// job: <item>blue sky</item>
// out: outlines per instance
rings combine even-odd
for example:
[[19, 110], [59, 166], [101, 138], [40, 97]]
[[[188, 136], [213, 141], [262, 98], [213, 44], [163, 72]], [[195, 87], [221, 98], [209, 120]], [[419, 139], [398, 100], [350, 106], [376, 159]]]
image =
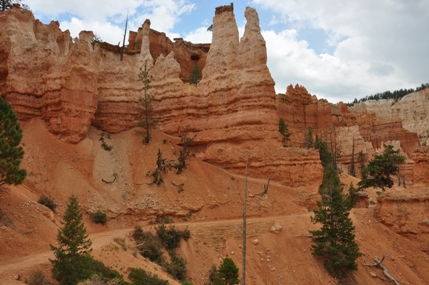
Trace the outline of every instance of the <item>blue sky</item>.
[[[245, 24], [244, 11], [246, 6], [251, 6], [258, 11], [262, 33], [267, 43], [268, 66], [276, 84], [276, 92], [284, 93], [288, 84], [303, 84], [310, 93], [334, 103], [341, 101], [346, 102], [379, 92], [404, 88], [413, 88], [429, 81], [429, 0], [274, 0], [242, 0], [234, 2], [235, 17], [241, 35]], [[132, 30], [137, 30], [147, 18], [151, 20], [151, 28], [167, 34], [170, 38], [181, 37], [194, 43], [211, 41], [211, 33], [206, 30], [213, 20], [215, 7], [231, 3], [215, 0], [208, 1], [178, 0], [79, 0], [69, 1], [47, 0], [22, 0], [29, 5], [36, 17], [45, 23], [55, 20], [59, 21], [61, 30], [69, 29], [74, 38], [82, 30], [92, 30], [105, 41], [115, 44], [122, 40], [125, 20], [128, 11], [130, 17], [129, 26]]]

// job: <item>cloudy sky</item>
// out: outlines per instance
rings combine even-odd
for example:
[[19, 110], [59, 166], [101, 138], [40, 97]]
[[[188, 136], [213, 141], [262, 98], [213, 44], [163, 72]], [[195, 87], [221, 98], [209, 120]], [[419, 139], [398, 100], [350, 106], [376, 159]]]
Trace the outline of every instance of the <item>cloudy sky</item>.
[[[246, 0], [234, 1], [234, 11], [241, 36], [245, 25], [244, 11], [246, 6], [255, 7], [259, 14], [262, 33], [267, 43], [268, 65], [276, 84], [276, 92], [284, 93], [288, 84], [299, 84], [305, 86], [310, 93], [334, 103], [341, 101], [350, 103], [354, 99], [389, 90], [392, 91], [403, 88], [414, 88], [429, 81], [429, 0]], [[148, 17], [151, 21], [151, 28], [165, 33], [171, 38], [180, 37], [192, 42], [211, 42], [212, 33], [207, 31], [207, 27], [212, 23], [215, 7], [228, 4], [232, 1], [204, 0], [85, 0], [62, 1], [53, 0], [23, 0], [22, 2], [29, 5], [36, 17], [45, 23], [55, 20], [59, 21], [61, 30], [69, 29], [74, 37], [82, 30], [92, 30], [105, 41], [116, 44], [122, 40], [127, 12], [129, 16], [129, 28], [136, 31]]]

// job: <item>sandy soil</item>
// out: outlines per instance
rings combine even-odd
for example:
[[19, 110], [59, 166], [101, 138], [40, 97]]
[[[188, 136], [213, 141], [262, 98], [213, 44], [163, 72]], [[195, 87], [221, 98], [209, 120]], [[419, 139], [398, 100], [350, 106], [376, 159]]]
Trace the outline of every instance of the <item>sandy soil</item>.
[[[33, 120], [23, 124], [25, 157], [23, 165], [29, 173], [26, 181], [23, 185], [0, 192], [1, 219], [0, 228], [0, 284], [22, 284], [32, 270], [38, 269], [51, 277], [49, 259], [52, 255], [48, 244], [55, 244], [57, 232], [68, 196], [73, 193], [78, 196], [85, 215], [84, 219], [94, 247], [94, 257], [126, 275], [128, 267], [142, 267], [165, 279], [169, 278], [162, 268], [138, 256], [133, 255], [133, 243], [129, 235], [131, 229], [137, 224], [153, 231], [149, 222], [159, 216], [168, 216], [176, 227], [189, 227], [192, 239], [182, 243], [178, 253], [187, 260], [188, 278], [194, 285], [205, 284], [211, 265], [220, 265], [222, 258], [227, 256], [232, 258], [241, 270], [241, 237], [234, 225], [241, 226], [242, 197], [245, 177], [232, 174], [196, 159], [191, 160], [186, 170], [180, 175], [170, 172], [164, 176], [165, 183], [159, 186], [146, 184], [151, 180], [144, 175], [154, 167], [158, 148], [168, 159], [176, 157], [178, 152], [177, 139], [155, 131], [153, 141], [147, 146], [141, 144], [141, 138], [134, 135], [132, 131], [114, 135], [106, 142], [114, 147], [110, 152], [102, 150], [99, 139], [101, 132], [92, 128], [87, 138], [76, 145], [65, 144], [48, 132], [41, 120]], [[267, 195], [258, 195], [267, 180], [248, 178], [248, 204], [247, 273], [246, 284], [336, 284], [334, 280], [327, 274], [320, 261], [310, 254], [311, 241], [309, 230], [317, 228], [311, 222], [308, 195], [313, 189], [287, 187], [275, 181], [271, 181]], [[377, 204], [371, 204], [371, 208], [353, 209], [351, 214], [356, 230], [356, 239], [363, 256], [358, 259], [359, 267], [349, 284], [391, 284], [378, 268], [363, 266], [365, 262], [373, 263], [373, 258], [387, 256], [383, 264], [400, 284], [429, 284], [429, 257], [410, 236], [397, 234], [389, 227], [379, 222], [375, 214]], [[99, 209], [109, 214], [107, 226], [93, 224], [88, 217], [89, 213]], [[53, 197], [58, 205], [56, 214], [35, 201], [43, 194]], [[112, 240], [116, 237], [124, 237], [129, 247], [125, 250]], [[357, 184], [357, 178], [341, 175], [344, 185]], [[184, 191], [179, 193], [172, 183], [184, 183]], [[113, 179], [114, 172], [118, 177], [117, 181], [108, 185], [101, 181]], [[269, 231], [274, 224], [282, 226], [277, 234]], [[377, 194], [371, 190], [369, 194], [372, 200], [376, 202]], [[170, 284], [180, 284], [170, 278]]]

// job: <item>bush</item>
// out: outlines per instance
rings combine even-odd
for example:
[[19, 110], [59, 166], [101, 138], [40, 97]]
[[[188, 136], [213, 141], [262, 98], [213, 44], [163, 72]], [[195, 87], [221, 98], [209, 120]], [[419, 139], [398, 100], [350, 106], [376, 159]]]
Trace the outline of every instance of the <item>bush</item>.
[[141, 255], [158, 264], [162, 264], [164, 261], [163, 254], [161, 250], [162, 246], [158, 239], [150, 232], [144, 232], [140, 226], [136, 226], [133, 233], [133, 237], [137, 244], [137, 249], [140, 251]]
[[53, 285], [53, 283], [46, 279], [46, 278], [42, 272], [43, 271], [38, 270], [31, 272], [29, 280], [26, 280], [25, 283], [29, 285]]
[[105, 225], [107, 221], [106, 213], [105, 213], [100, 210], [97, 211], [89, 214], [91, 220], [95, 223]]
[[155, 275], [148, 273], [144, 270], [139, 268], [129, 268], [131, 271], [128, 276], [129, 279], [135, 284], [156, 285], [168, 285], [168, 281], [160, 279]]
[[164, 267], [169, 274], [174, 278], [183, 282], [186, 278], [186, 273], [187, 275], [186, 268], [186, 260], [183, 258], [176, 255], [174, 251], [170, 251], [169, 253], [171, 258], [171, 263], [167, 264], [164, 264]]
[[57, 206], [52, 198], [50, 198], [44, 194], [39, 198], [38, 203], [43, 205], [49, 208], [55, 213], [55, 210]]
[[163, 224], [155, 228], [156, 232], [162, 243], [169, 251], [176, 249], [179, 245], [181, 237], [182, 238], [186, 241], [190, 238], [190, 230], [186, 229], [182, 231], [178, 230], [176, 230], [174, 226], [171, 226], [167, 229], [165, 225]]

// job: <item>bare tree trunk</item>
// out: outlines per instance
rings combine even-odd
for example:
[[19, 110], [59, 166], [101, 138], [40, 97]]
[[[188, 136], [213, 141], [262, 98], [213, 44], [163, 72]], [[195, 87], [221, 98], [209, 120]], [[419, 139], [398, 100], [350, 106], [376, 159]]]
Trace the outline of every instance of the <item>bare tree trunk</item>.
[[243, 231], [242, 235], [243, 239], [243, 249], [242, 251], [243, 255], [242, 260], [243, 258], [242, 273], [242, 280], [241, 285], [245, 285], [246, 271], [246, 249], [247, 251], [246, 244], [246, 211], [247, 193], [248, 189], [247, 185], [248, 167], [248, 157], [246, 157], [246, 171], [244, 195], [243, 212]]
[[122, 49], [121, 47], [120, 59], [122, 62], [123, 58], [123, 55], [125, 46], [125, 42], [127, 30], [128, 19], [128, 15], [127, 13], [127, 18], [126, 23], [124, 35]]

